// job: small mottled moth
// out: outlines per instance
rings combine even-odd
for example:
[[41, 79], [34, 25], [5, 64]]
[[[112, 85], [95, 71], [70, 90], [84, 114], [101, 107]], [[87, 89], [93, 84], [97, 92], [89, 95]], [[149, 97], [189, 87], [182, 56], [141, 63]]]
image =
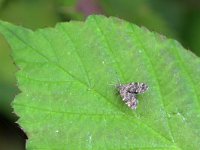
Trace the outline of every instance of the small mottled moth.
[[128, 106], [129, 107], [132, 109], [136, 109], [138, 104], [138, 99], [137, 101], [136, 95], [139, 94], [143, 93], [148, 90], [148, 86], [144, 83], [135, 82], [127, 84], [121, 85], [123, 84], [118, 85], [117, 88], [121, 97], [122, 97], [122, 99]]

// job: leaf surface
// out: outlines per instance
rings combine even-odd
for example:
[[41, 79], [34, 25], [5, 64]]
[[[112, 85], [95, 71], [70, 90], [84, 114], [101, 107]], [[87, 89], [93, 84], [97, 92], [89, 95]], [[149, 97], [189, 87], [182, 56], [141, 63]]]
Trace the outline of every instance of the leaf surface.
[[[128, 22], [115, 18], [108, 18], [101, 16], [91, 16], [84, 22], [59, 23], [55, 28], [49, 28], [33, 31], [4, 22], [0, 22], [0, 32], [4, 35], [11, 46], [13, 51], [12, 55], [17, 65], [20, 69], [16, 75], [21, 93], [17, 95], [13, 103], [14, 110], [20, 118], [18, 122], [26, 132], [29, 138], [27, 142], [27, 149], [198, 149], [200, 146], [200, 93], [199, 89], [200, 79], [200, 59], [189, 51], [185, 50], [178, 42], [164, 37], [160, 35], [134, 25]], [[117, 92], [115, 86], [120, 83], [128, 83], [131, 82], [143, 82], [148, 84], [149, 88], [148, 92], [138, 96], [139, 102], [138, 108], [134, 111], [127, 107], [123, 102]]]

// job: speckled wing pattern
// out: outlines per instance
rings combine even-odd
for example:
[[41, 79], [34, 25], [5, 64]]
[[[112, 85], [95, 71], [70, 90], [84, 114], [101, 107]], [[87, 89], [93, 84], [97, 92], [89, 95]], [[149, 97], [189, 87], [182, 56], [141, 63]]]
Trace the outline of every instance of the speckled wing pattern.
[[131, 83], [122, 85], [121, 84], [117, 86], [119, 93], [122, 98], [122, 99], [128, 106], [129, 107], [132, 109], [136, 109], [138, 104], [138, 99], [137, 101], [136, 95], [139, 94], [143, 93], [148, 90], [148, 86], [144, 83], [135, 82]]

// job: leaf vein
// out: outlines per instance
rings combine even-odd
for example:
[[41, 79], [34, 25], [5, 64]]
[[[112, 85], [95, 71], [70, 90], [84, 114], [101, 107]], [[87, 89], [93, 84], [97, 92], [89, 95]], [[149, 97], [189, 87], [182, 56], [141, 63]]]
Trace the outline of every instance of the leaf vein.
[[[146, 56], [147, 59], [152, 69], [151, 68], [153, 76], [157, 85], [161, 101], [163, 107], [166, 111], [164, 102], [163, 100], [163, 96], [162, 93], [160, 89], [160, 85], [158, 80], [156, 76], [156, 72], [153, 66], [153, 64], [147, 53], [145, 48], [143, 44], [144, 43], [140, 41], [139, 36], [138, 37], [137, 35], [136, 40], [138, 40], [140, 44], [143, 48], [144, 56]], [[166, 112], [165, 110], [165, 114], [166, 122], [168, 127], [172, 142], [174, 143], [174, 139], [170, 126], [167, 116]], [[132, 33], [134, 34], [133, 26], [129, 23]], [[165, 138], [169, 139], [166, 137], [165, 137]]]

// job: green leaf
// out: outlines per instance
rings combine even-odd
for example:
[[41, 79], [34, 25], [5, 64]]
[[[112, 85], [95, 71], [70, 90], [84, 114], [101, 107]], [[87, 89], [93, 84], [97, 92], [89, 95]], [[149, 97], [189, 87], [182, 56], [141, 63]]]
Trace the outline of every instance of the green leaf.
[[[186, 50], [177, 42], [124, 21], [116, 18], [108, 18], [101, 16], [92, 16], [87, 19], [85, 23], [81, 22], [60, 23], [54, 28], [49, 28], [33, 31], [4, 22], [0, 22], [0, 30], [4, 35], [11, 46], [13, 51], [12, 55], [16, 63], [20, 69], [16, 75], [18, 80], [18, 86], [22, 92], [15, 98], [13, 105], [15, 111], [20, 118], [18, 122], [26, 132], [29, 138], [27, 142], [27, 149], [198, 149], [200, 145], [200, 93], [199, 88], [200, 82], [200, 59], [189, 51]], [[134, 111], [127, 107], [117, 93], [114, 85], [121, 83], [138, 82], [136, 81], [147, 83], [149, 87], [149, 91], [139, 96], [139, 107]]]

